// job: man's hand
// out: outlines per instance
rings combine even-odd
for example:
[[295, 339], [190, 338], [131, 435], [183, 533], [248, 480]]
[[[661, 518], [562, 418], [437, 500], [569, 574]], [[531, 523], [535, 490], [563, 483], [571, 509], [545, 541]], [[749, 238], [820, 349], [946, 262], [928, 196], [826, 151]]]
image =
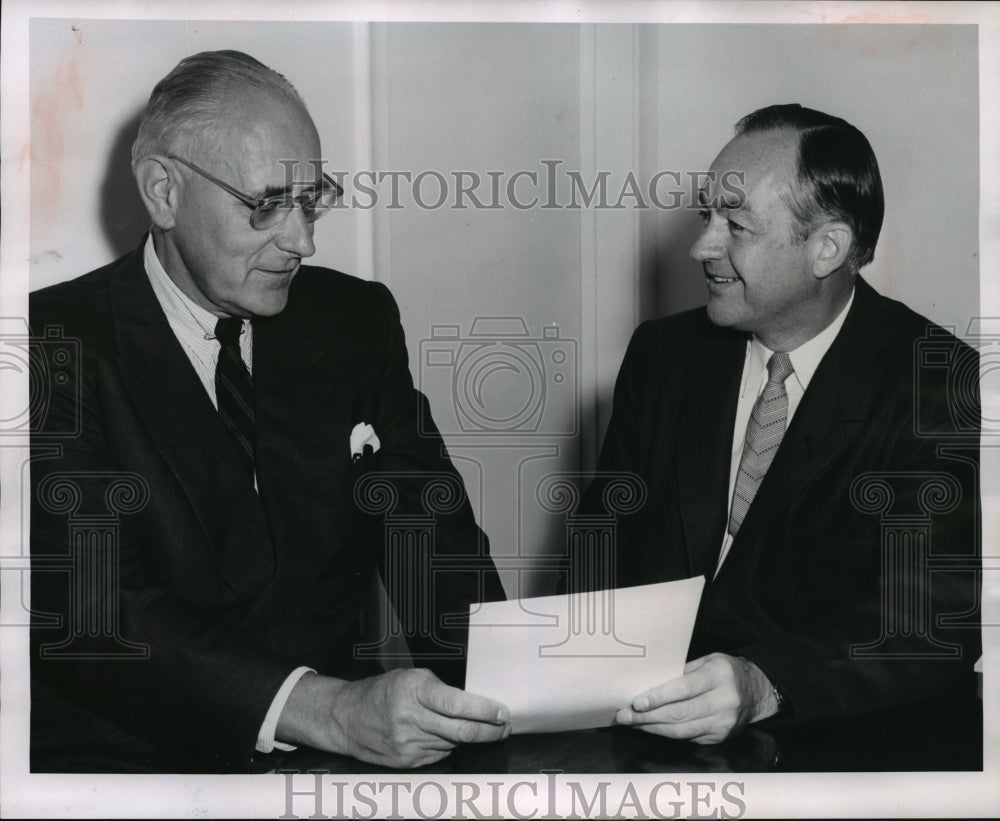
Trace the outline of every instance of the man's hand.
[[500, 703], [448, 686], [427, 669], [408, 669], [394, 671], [358, 681], [346, 681], [307, 673], [296, 685], [279, 719], [276, 738], [294, 744], [301, 743], [332, 752], [346, 754], [367, 762], [395, 768], [411, 768], [426, 765], [444, 758], [459, 743], [489, 742], [505, 739], [510, 733], [508, 709]]
[[633, 700], [630, 708], [623, 708], [616, 715], [616, 723], [636, 726], [645, 731], [677, 739], [687, 739], [703, 744], [719, 743], [742, 729], [746, 724], [763, 719], [777, 712], [778, 706], [771, 683], [758, 667], [746, 659], [715, 653], [687, 663], [682, 676], [642, 693]]

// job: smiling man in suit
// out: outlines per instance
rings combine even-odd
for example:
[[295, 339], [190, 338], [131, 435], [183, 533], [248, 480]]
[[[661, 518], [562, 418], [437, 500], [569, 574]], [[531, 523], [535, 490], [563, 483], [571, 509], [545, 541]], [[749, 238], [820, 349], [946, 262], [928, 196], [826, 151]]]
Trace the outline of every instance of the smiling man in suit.
[[[417, 431], [427, 401], [413, 388], [397, 306], [384, 286], [302, 264], [314, 252], [313, 225], [342, 192], [322, 170], [319, 135], [299, 95], [282, 76], [238, 51], [188, 57], [154, 88], [131, 153], [133, 171], [153, 228], [140, 249], [95, 272], [31, 294], [31, 325], [41, 337], [53, 330], [79, 347], [78, 381], [73, 390], [54, 389], [33, 430], [41, 444], [49, 430], [76, 430], [32, 464], [32, 605], [39, 618], [32, 631], [32, 769], [43, 770], [245, 771], [268, 766], [273, 747], [304, 744], [390, 766], [413, 767], [439, 759], [458, 743], [499, 740], [508, 732], [506, 707], [461, 691], [468, 606], [504, 595], [462, 486], [436, 432]], [[409, 634], [417, 668], [383, 673], [355, 651], [376, 567], [400, 610], [427, 626]], [[432, 547], [392, 563], [381, 519], [358, 483], [369, 479], [369, 494], [391, 496], [399, 516], [435, 512]], [[108, 504], [118, 513], [110, 553], [79, 537], [81, 522], [108, 515]], [[65, 556], [79, 556], [72, 573], [44, 571]]]
[[[857, 272], [872, 260], [883, 217], [883, 192], [876, 158], [864, 134], [844, 120], [792, 104], [759, 109], [738, 123], [737, 134], [716, 158], [701, 198], [703, 229], [690, 253], [702, 266], [708, 291], [707, 307], [640, 325], [633, 337], [619, 374], [598, 470], [637, 474], [649, 493], [643, 509], [620, 520], [612, 584], [623, 586], [705, 575], [707, 581], [684, 675], [639, 695], [617, 715], [617, 722], [672, 737], [715, 744], [755, 721], [811, 722], [874, 713], [899, 705], [940, 697], [954, 687], [975, 693], [971, 669], [980, 652], [975, 572], [930, 572], [927, 538], [933, 558], [975, 562], [978, 549], [978, 435], [955, 422], [958, 417], [979, 420], [978, 382], [951, 378], [956, 374], [978, 374], [975, 352], [900, 303], [877, 294]], [[919, 532], [912, 543], [896, 544], [885, 537], [878, 509]], [[917, 357], [924, 339], [947, 349], [948, 366], [922, 370]], [[602, 485], [594, 482], [584, 505], [600, 510]], [[594, 572], [579, 588], [604, 586], [610, 581]], [[739, 192], [728, 185], [736, 172], [744, 184]]]

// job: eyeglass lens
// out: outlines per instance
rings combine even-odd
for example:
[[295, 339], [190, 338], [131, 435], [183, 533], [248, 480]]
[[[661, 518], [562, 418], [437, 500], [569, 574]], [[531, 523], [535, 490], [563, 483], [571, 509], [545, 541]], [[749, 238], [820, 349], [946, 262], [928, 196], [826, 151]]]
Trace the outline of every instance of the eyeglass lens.
[[296, 206], [300, 208], [307, 222], [313, 222], [330, 210], [340, 193], [339, 186], [324, 179], [322, 189], [295, 197], [288, 195], [280, 195], [266, 199], [256, 208], [251, 216], [252, 227], [260, 229], [271, 227], [284, 218]]

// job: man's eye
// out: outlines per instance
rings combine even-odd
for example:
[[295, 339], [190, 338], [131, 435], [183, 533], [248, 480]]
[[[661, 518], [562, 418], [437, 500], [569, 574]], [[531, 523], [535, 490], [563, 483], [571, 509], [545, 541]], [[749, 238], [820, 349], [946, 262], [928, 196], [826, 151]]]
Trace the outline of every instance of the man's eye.
[[301, 208], [306, 210], [315, 209], [322, 196], [322, 192], [311, 192], [311, 193], [303, 195], [297, 198], [297, 201]]
[[745, 227], [729, 219], [728, 223], [730, 232], [733, 234], [738, 234], [743, 232], [746, 230]]
[[698, 217], [703, 224], [708, 224], [710, 217], [710, 213], [708, 209], [699, 209], [697, 212]]

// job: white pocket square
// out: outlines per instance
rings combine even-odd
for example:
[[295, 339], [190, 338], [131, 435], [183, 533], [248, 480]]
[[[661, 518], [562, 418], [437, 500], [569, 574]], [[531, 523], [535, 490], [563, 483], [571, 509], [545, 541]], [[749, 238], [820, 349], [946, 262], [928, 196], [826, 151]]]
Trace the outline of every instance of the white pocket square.
[[380, 448], [380, 441], [371, 425], [362, 422], [356, 425], [353, 429], [350, 436], [350, 447], [352, 459], [355, 463], [363, 457], [377, 452]]

